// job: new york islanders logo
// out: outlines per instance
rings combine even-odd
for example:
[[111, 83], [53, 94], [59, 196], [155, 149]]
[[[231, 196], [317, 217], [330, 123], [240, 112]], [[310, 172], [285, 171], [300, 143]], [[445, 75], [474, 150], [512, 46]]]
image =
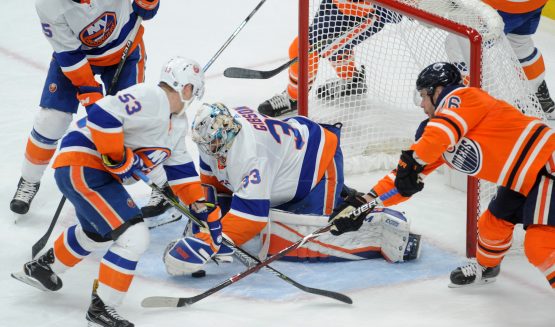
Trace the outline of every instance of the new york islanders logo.
[[93, 48], [101, 46], [112, 34], [116, 27], [117, 21], [115, 12], [105, 12], [94, 21], [88, 25], [80, 32], [79, 37], [82, 43], [87, 46]]

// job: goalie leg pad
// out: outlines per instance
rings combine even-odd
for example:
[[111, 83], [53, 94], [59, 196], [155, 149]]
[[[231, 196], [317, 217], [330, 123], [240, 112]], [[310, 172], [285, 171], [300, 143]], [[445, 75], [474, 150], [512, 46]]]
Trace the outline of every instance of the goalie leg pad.
[[391, 262], [402, 262], [409, 239], [409, 233], [410, 225], [406, 217], [400, 212], [385, 208], [383, 209], [384, 215], [382, 215], [382, 236], [381, 251], [385, 259]]

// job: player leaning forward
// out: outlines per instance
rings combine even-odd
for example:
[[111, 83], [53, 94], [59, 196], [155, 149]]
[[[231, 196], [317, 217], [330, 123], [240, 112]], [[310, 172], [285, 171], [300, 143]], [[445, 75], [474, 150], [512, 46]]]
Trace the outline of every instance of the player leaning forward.
[[24, 265], [24, 272], [13, 276], [41, 289], [55, 291], [62, 287], [62, 282], [57, 275], [80, 262], [83, 258], [95, 250], [109, 249], [101, 260], [97, 285], [93, 286], [92, 302], [85, 318], [94, 326], [134, 326], [129, 322], [120, 317], [113, 308], [121, 303], [131, 283], [138, 260], [149, 244], [149, 233], [138, 208], [122, 184], [135, 181], [133, 171], [140, 170], [147, 173], [156, 166], [163, 166], [173, 190], [185, 204], [192, 204], [193, 212], [203, 218], [204, 203], [195, 202], [204, 199], [197, 172], [185, 146], [185, 135], [189, 125], [184, 110], [194, 98], [202, 96], [204, 88], [204, 76], [197, 63], [177, 56], [171, 60], [163, 67], [159, 85], [138, 84], [98, 101], [88, 109], [88, 117], [79, 121], [76, 128], [63, 137], [59, 153], [54, 162], [55, 178], [61, 191], [74, 205], [79, 223], [68, 228], [57, 238], [53, 247], [40, 257]]
[[[192, 138], [199, 148], [201, 180], [214, 186], [223, 196], [219, 196], [221, 210], [225, 213], [221, 221], [223, 236], [239, 246], [257, 236], [268, 222], [270, 209], [275, 208], [297, 214], [321, 215], [324, 221], [343, 200], [340, 195], [343, 188], [343, 160], [339, 142], [340, 126], [318, 124], [304, 117], [295, 117], [284, 120], [271, 119], [247, 107], [229, 109], [222, 104], [204, 104], [198, 111], [193, 123]], [[200, 232], [170, 243], [163, 258], [169, 274], [177, 275], [198, 271], [220, 249], [221, 237]], [[408, 223], [399, 221], [399, 225], [407, 226], [398, 237], [404, 246], [397, 246], [385, 255], [393, 261], [403, 261], [408, 242]], [[375, 252], [380, 253], [379, 247]]]
[[[523, 115], [519, 110], [505, 102], [494, 98], [481, 89], [462, 85], [460, 72], [451, 63], [436, 63], [427, 67], [419, 74], [416, 84], [421, 100], [421, 106], [429, 118], [418, 127], [416, 141], [409, 150], [403, 151], [397, 169], [380, 180], [370, 193], [353, 201], [351, 209], [396, 187], [400, 194], [383, 202], [388, 206], [404, 201], [424, 188], [420, 174], [426, 175], [444, 163], [456, 170], [499, 185], [496, 195], [478, 221], [477, 264], [472, 263], [467, 266], [457, 268], [451, 274], [452, 287], [462, 286], [476, 282], [486, 282], [498, 276], [501, 261], [511, 246], [514, 225], [521, 222], [526, 230], [524, 249], [528, 260], [544, 274], [551, 286], [555, 289], [555, 204], [555, 194], [552, 190], [555, 177], [555, 132], [539, 119]], [[356, 230], [361, 223], [362, 217], [351, 220], [340, 214], [335, 219], [336, 228], [341, 232]]]

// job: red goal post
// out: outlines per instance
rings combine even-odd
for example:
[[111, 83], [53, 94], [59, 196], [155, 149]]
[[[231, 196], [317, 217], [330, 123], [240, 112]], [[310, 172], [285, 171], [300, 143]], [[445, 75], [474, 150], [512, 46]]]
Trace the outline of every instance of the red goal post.
[[[321, 62], [328, 58], [321, 58], [318, 70], [311, 73], [309, 62], [309, 28], [322, 0], [299, 0], [299, 44], [298, 107], [299, 113], [329, 124], [334, 120], [344, 122], [344, 135], [342, 145], [346, 144], [346, 158], [358, 158], [357, 150], [366, 146], [358, 141], [375, 140], [375, 144], [368, 145], [360, 155], [364, 158], [383, 152], [387, 154], [381, 157], [380, 162], [384, 163], [386, 156], [393, 156], [392, 161], [377, 168], [391, 168], [391, 163], [396, 161], [401, 150], [413, 140], [406, 136], [388, 136], [388, 131], [399, 128], [398, 124], [406, 122], [413, 136], [420, 119], [426, 118], [420, 113], [420, 118], [406, 110], [411, 104], [402, 100], [391, 105], [372, 102], [376, 98], [386, 101], [390, 98], [405, 98], [410, 97], [418, 71], [435, 61], [465, 62], [467, 70], [462, 74], [467, 77], [470, 86], [482, 87], [493, 95], [516, 105], [528, 114], [541, 115], [537, 101], [527, 85], [523, 72], [502, 31], [502, 21], [494, 10], [477, 0], [456, 0], [452, 1], [430, 0], [375, 0], [367, 4], [384, 8], [403, 16], [400, 22], [386, 24], [375, 33], [349, 51], [359, 68], [363, 65], [367, 68], [365, 79], [369, 89], [351, 97], [347, 96], [326, 101], [315, 94], [319, 87], [334, 79], [338, 79], [332, 66]], [[494, 192], [495, 187], [482, 185], [470, 175], [467, 184], [467, 257], [474, 257], [476, 252], [476, 225], [478, 216]], [[383, 111], [390, 111], [399, 118], [388, 128]], [[468, 53], [464, 54], [465, 49], [462, 45], [458, 55], [453, 38], [460, 44], [465, 44], [452, 35], [468, 40]], [[326, 41], [326, 37], [313, 29], [313, 38]], [[383, 130], [369, 129], [372, 122], [383, 126]], [[390, 72], [383, 70], [382, 66], [397, 67]], [[399, 91], [395, 96], [389, 93], [393, 87]], [[336, 0], [323, 0], [333, 6]], [[314, 78], [313, 85], [309, 85], [309, 78]], [[381, 144], [387, 144], [388, 148], [381, 149]], [[376, 13], [375, 20], [386, 18], [380, 17]], [[417, 111], [416, 104], [409, 110]], [[358, 163], [363, 162], [370, 159], [359, 159]], [[359, 123], [365, 119], [369, 124]], [[376, 60], [382, 65], [376, 67]], [[345, 17], [338, 15], [336, 20]]]

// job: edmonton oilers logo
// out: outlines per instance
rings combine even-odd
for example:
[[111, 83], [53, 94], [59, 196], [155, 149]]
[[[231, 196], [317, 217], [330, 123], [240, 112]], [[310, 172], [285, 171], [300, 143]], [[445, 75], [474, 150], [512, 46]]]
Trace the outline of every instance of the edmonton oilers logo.
[[472, 140], [465, 137], [463, 137], [455, 146], [448, 149], [443, 153], [443, 157], [451, 167], [465, 174], [474, 175], [480, 171], [482, 163], [482, 152], [479, 144]]
[[53, 83], [49, 84], [48, 88], [50, 93], [55, 93], [57, 90], [57, 85], [56, 83]]
[[101, 45], [111, 36], [115, 29], [117, 21], [115, 12], [105, 12], [99, 17], [94, 21], [88, 25], [80, 32], [79, 37], [83, 44], [89, 47], [97, 47]]

